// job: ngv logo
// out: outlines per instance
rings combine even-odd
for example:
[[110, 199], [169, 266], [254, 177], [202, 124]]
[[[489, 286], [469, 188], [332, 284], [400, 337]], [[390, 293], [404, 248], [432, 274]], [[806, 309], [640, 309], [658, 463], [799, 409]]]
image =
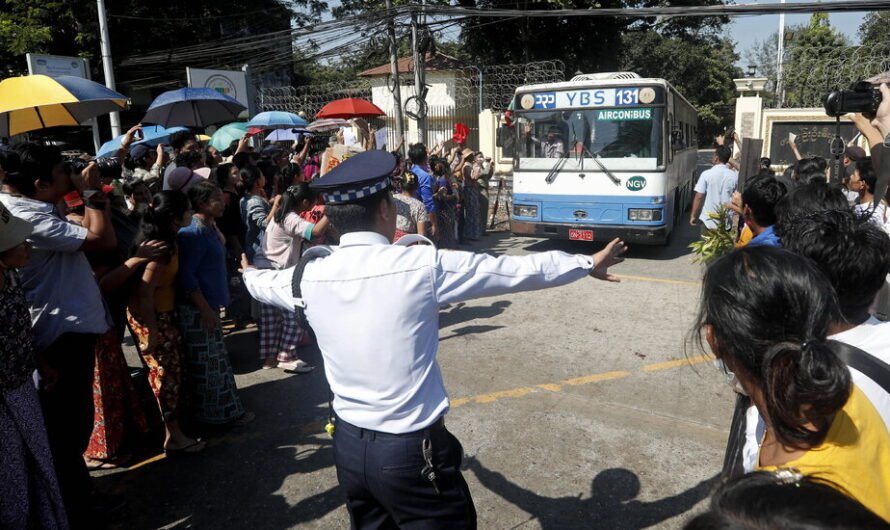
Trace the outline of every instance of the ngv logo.
[[645, 188], [647, 183], [646, 179], [642, 176], [633, 176], [626, 181], [625, 185], [628, 190], [633, 191], [639, 191]]

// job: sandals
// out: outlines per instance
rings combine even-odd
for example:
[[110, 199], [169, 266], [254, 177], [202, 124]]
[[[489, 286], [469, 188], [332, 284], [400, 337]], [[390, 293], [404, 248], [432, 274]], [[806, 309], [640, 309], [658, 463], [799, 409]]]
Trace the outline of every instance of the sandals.
[[195, 454], [203, 452], [207, 446], [206, 442], [199, 438], [188, 445], [180, 448], [170, 449], [172, 448], [165, 448], [165, 453], [169, 456], [177, 456]]
[[115, 469], [119, 468], [119, 465], [109, 460], [105, 460], [92, 458], [84, 458], [88, 471], [108, 470]]

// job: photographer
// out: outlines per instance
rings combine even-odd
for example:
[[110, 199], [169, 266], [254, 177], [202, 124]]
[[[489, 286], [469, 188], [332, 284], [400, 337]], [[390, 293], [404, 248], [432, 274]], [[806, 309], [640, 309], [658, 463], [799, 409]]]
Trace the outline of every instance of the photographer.
[[[93, 518], [91, 511], [92, 485], [82, 455], [87, 447], [93, 427], [93, 396], [94, 350], [97, 337], [108, 329], [110, 324], [100, 291], [83, 251], [108, 251], [116, 246], [108, 199], [101, 189], [100, 175], [96, 163], [90, 163], [79, 173], [71, 174], [58, 148], [26, 142], [15, 147], [22, 160], [19, 172], [7, 174], [0, 197], [0, 201], [16, 216], [33, 224], [34, 230], [29, 239], [33, 247], [30, 263], [20, 269], [22, 284], [30, 308], [40, 377], [40, 395], [52, 454], [63, 498], [73, 528], [86, 526]], [[69, 222], [57, 212], [56, 204], [76, 186], [85, 190], [86, 211], [82, 227]]]
[[129, 149], [129, 157], [125, 165], [133, 171], [133, 180], [140, 181], [144, 183], [151, 190], [158, 190], [161, 186], [161, 173], [168, 160], [168, 157], [163, 144], [159, 144], [154, 150], [143, 144], [138, 144]]

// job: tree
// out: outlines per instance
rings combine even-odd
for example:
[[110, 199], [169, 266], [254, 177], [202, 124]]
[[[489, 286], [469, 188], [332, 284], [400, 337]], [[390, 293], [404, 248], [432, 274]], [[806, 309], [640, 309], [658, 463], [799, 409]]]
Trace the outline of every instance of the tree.
[[[252, 0], [249, 5], [237, 0], [153, 0], [149, 2], [138, 0], [118, 0], [108, 3], [108, 21], [117, 82], [125, 88], [180, 85], [185, 81], [185, 66], [239, 68], [247, 62], [262, 61], [274, 55], [288, 71], [292, 56], [288, 31], [292, 26], [304, 27], [320, 20], [328, 5], [322, 0]], [[3, 75], [20, 75], [26, 71], [24, 56], [26, 52], [81, 56], [90, 59], [94, 79], [102, 80], [97, 9], [95, 0], [51, 0], [40, 2], [29, 0], [0, 0], [0, 67]], [[253, 41], [227, 51], [216, 51], [231, 38], [256, 36]], [[201, 46], [204, 50], [191, 51], [187, 57], [176, 52], [188, 46]], [[162, 51], [166, 52], [156, 57], [150, 56]], [[138, 57], [151, 57], [140, 62]], [[279, 35], [268, 36], [277, 30]]]
[[864, 20], [859, 29], [861, 41], [863, 45], [875, 45], [890, 46], [890, 13], [883, 11], [872, 11], [865, 16]]
[[[839, 88], [828, 80], [845, 76], [836, 73], [844, 66], [838, 62], [840, 54], [849, 44], [848, 40], [834, 28], [830, 24], [827, 13], [814, 13], [807, 25], [797, 25], [786, 28], [786, 39], [783, 65], [784, 105], [792, 107], [797, 106], [821, 106], [821, 96], [831, 88]], [[755, 44], [754, 48], [746, 54], [746, 59], [756, 65], [760, 74], [769, 79], [766, 89], [765, 98], [769, 104], [776, 99], [777, 77], [777, 55], [778, 33], [774, 32], [770, 37]]]
[[700, 137], [704, 138], [717, 133], [726, 125], [733, 122], [735, 89], [733, 78], [740, 77], [741, 73], [734, 64], [738, 58], [734, 50], [734, 44], [727, 38], [690, 39], [667, 37], [655, 32], [629, 33], [623, 39], [620, 66], [622, 70], [633, 71], [645, 77], [665, 78], [698, 108]]

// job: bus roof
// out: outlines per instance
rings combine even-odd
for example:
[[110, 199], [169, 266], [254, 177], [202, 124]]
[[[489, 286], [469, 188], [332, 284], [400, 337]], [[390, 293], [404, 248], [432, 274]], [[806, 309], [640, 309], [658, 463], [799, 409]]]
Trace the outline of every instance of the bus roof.
[[617, 79], [566, 81], [551, 83], [524, 85], [516, 88], [514, 95], [526, 92], [546, 90], [547, 91], [564, 90], [592, 87], [625, 87], [658, 84], [672, 91], [678, 97], [697, 112], [697, 109], [675, 88], [666, 79], [656, 78], [633, 78], [631, 79]]

